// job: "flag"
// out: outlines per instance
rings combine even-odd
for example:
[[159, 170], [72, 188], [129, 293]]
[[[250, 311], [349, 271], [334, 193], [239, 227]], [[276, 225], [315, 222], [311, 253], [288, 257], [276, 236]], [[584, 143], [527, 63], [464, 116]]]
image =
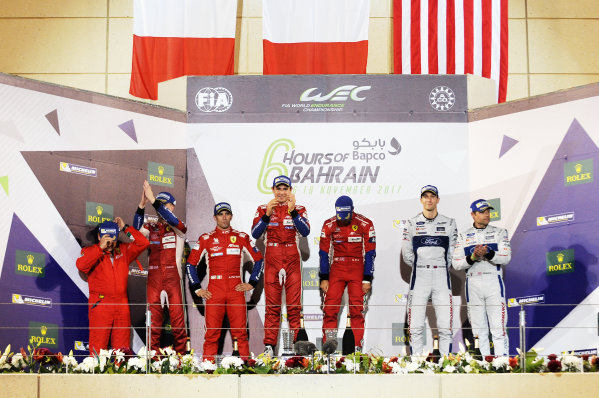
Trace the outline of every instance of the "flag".
[[508, 0], [394, 0], [393, 20], [394, 32], [394, 72], [398, 74], [473, 74], [495, 80], [498, 91], [498, 103], [506, 100], [508, 65]]
[[362, 74], [366, 72], [368, 49], [368, 28], [370, 0], [263, 0], [263, 47], [264, 51], [263, 74]]
[[134, 0], [133, 54], [130, 93], [140, 98], [157, 99], [158, 93], [158, 83], [186, 75], [233, 75], [237, 0]]

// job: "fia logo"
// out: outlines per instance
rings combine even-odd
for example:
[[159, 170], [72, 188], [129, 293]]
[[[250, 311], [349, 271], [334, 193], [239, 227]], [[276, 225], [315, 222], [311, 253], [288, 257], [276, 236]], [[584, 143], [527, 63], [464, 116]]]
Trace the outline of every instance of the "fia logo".
[[233, 101], [233, 96], [229, 90], [223, 87], [218, 87], [214, 88], [206, 87], [199, 90], [195, 98], [195, 102], [197, 107], [200, 111], [209, 113], [212, 112], [224, 112], [231, 108]]

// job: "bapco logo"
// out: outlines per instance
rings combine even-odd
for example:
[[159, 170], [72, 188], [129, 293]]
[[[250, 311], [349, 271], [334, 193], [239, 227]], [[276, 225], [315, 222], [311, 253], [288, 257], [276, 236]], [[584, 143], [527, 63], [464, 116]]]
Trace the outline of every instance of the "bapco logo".
[[429, 99], [431, 105], [435, 110], [440, 111], [447, 111], [451, 109], [455, 103], [455, 95], [452, 89], [446, 86], [437, 86], [430, 92]]
[[223, 87], [218, 87], [214, 88], [207, 87], [200, 89], [196, 95], [195, 100], [196, 105], [201, 112], [226, 112], [232, 105], [233, 101], [233, 97], [230, 91]]

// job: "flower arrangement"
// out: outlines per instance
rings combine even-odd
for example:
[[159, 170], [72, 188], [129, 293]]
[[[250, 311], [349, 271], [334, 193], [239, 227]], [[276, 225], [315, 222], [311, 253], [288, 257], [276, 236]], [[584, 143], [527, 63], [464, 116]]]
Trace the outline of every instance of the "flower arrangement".
[[599, 372], [599, 356], [564, 354], [560, 356], [552, 354], [545, 357], [538, 354], [542, 350], [534, 350], [511, 357], [501, 357], [488, 356], [480, 360], [460, 346], [460, 352], [434, 358], [426, 352], [422, 355], [385, 357], [367, 353], [357, 353], [344, 356], [331, 356], [329, 364], [327, 356], [320, 352], [315, 353], [313, 357], [294, 356], [286, 358], [275, 358], [262, 354], [255, 358], [244, 359], [231, 356], [224, 357], [220, 362], [202, 361], [193, 352], [185, 355], [178, 354], [170, 347], [161, 350], [157, 353], [144, 347], [136, 354], [128, 349], [117, 349], [103, 350], [79, 361], [74, 356], [72, 351], [67, 355], [52, 352], [46, 348], [28, 346], [26, 352], [22, 347], [18, 353], [13, 353], [9, 344], [0, 356], [0, 373], [81, 373], [118, 374], [152, 373], [157, 374], [299, 374], [303, 373], [378, 374], [491, 373], [522, 373], [520, 358], [525, 358], [526, 373], [572, 372]]

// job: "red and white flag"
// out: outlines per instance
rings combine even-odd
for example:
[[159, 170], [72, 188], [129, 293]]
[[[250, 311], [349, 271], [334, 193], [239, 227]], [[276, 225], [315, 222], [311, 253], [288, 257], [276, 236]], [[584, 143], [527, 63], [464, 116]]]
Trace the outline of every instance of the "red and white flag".
[[504, 102], [506, 98], [508, 70], [508, 0], [394, 0], [394, 72], [400, 74], [474, 74], [495, 80], [498, 90], [498, 102]]
[[370, 0], [263, 0], [263, 42], [264, 56], [263, 71], [264, 75], [279, 74], [361, 74], [366, 73], [368, 50], [368, 29]]
[[133, 57], [130, 90], [131, 94], [140, 98], [157, 99], [158, 93], [158, 83], [186, 75], [229, 75], [234, 73], [234, 55], [237, 0], [134, 0]]

